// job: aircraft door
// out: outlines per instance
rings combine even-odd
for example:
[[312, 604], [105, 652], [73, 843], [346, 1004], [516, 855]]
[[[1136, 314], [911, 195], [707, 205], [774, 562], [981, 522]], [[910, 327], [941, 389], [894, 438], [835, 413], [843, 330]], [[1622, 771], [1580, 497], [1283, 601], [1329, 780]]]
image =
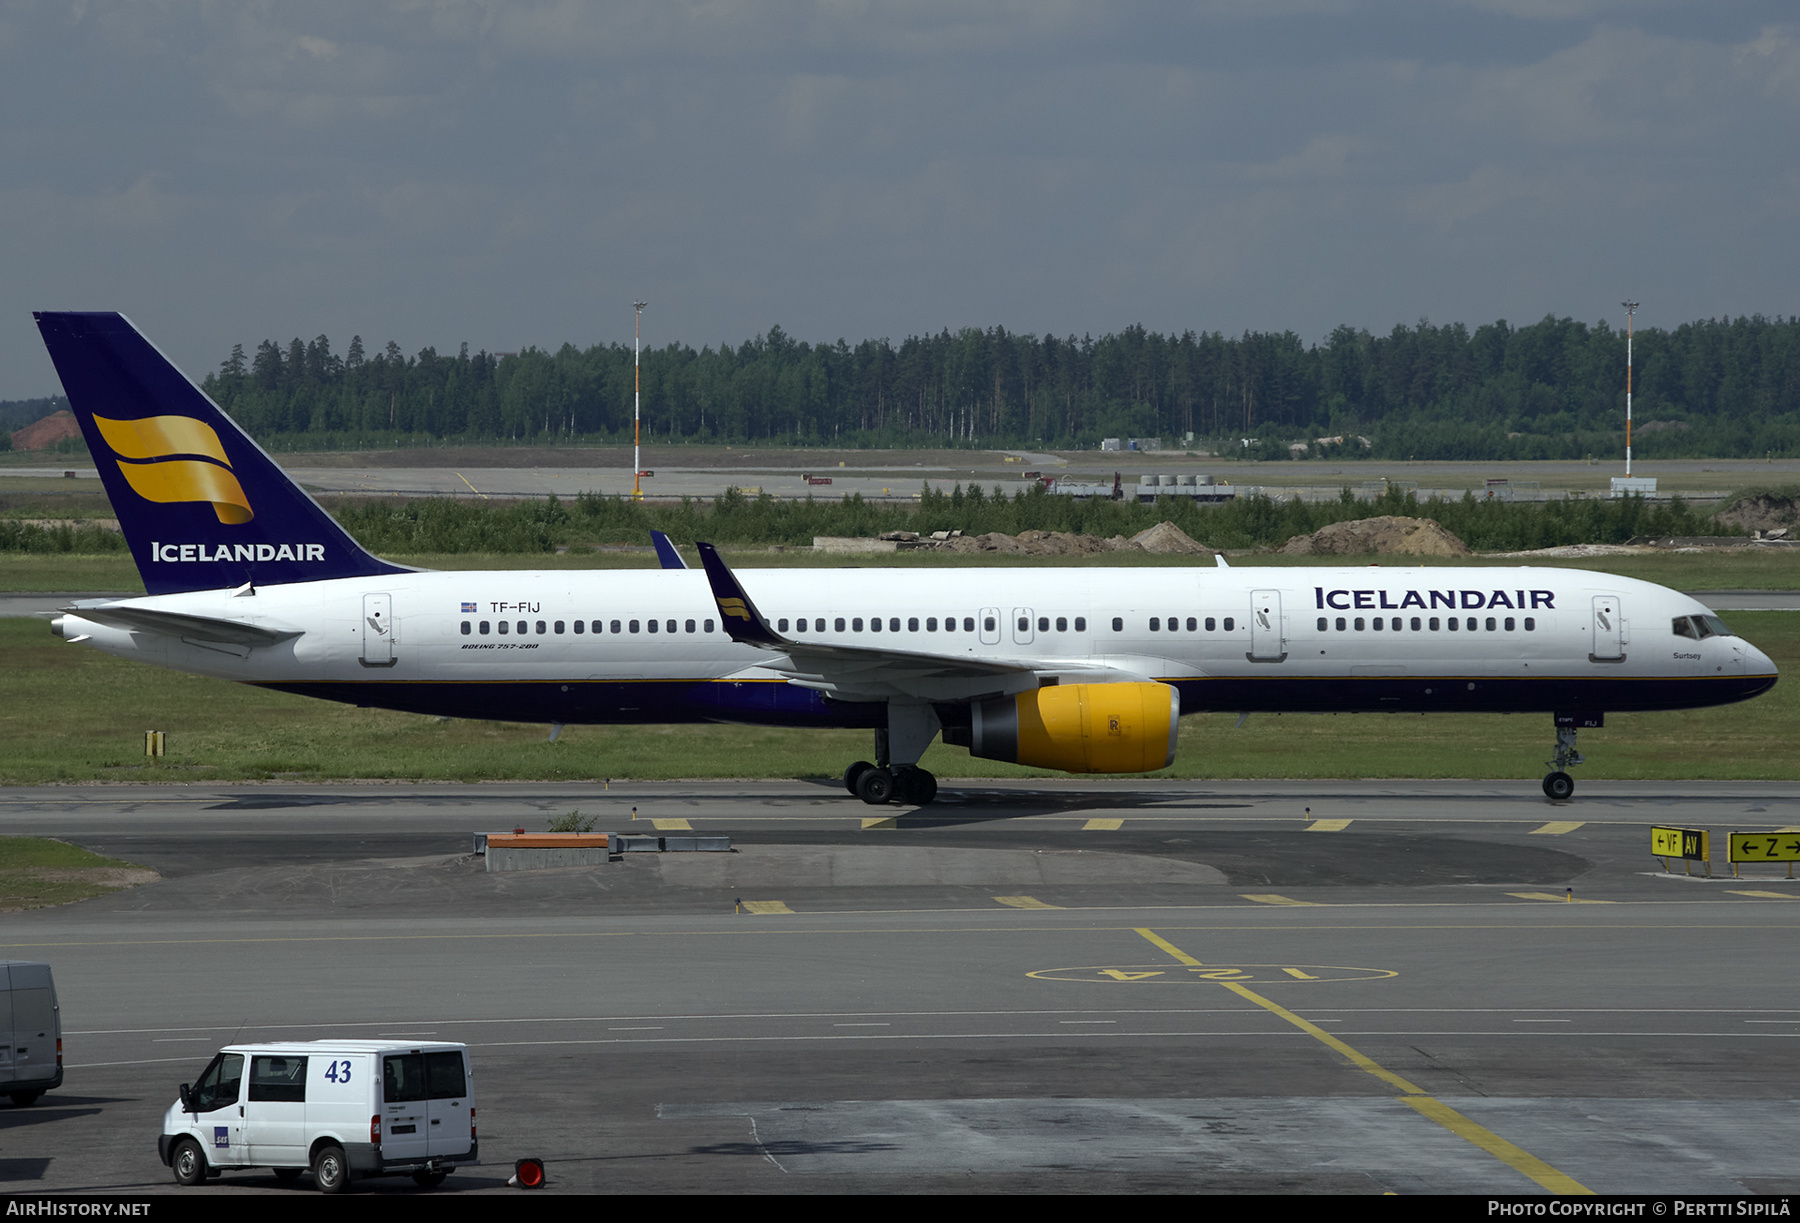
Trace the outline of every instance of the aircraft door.
[[1012, 610], [1013, 638], [1016, 644], [1028, 645], [1034, 642], [1033, 619], [1033, 609], [1026, 607], [1019, 607]]
[[1624, 631], [1620, 598], [1616, 595], [1599, 595], [1592, 599], [1592, 642], [1591, 661], [1621, 661], [1625, 658]]
[[1001, 637], [1000, 614], [998, 608], [989, 607], [981, 609], [978, 623], [979, 639], [982, 644], [990, 645], [999, 644]]
[[1251, 637], [1251, 648], [1247, 655], [1251, 661], [1268, 662], [1284, 661], [1287, 655], [1284, 649], [1282, 611], [1279, 591], [1261, 590], [1252, 592], [1252, 602], [1250, 619]]
[[365, 594], [363, 602], [362, 649], [360, 660], [365, 667], [392, 667], [397, 661], [394, 650], [394, 630], [390, 594]]

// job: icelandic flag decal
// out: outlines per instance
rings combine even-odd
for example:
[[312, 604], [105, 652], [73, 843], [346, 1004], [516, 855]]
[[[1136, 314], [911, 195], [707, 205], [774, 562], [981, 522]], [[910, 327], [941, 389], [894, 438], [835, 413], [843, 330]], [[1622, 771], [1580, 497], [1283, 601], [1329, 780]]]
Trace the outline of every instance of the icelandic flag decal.
[[461, 602], [461, 609], [462, 613], [473, 613], [477, 611], [477, 604], [473, 602]]

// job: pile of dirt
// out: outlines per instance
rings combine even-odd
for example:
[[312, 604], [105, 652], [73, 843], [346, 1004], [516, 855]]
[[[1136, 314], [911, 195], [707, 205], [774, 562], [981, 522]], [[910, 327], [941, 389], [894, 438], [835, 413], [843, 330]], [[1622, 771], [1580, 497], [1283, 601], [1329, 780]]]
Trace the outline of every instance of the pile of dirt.
[[65, 409], [41, 419], [10, 435], [13, 449], [20, 451], [32, 451], [46, 449], [65, 439], [81, 436], [80, 427], [70, 411]]
[[1754, 532], [1800, 526], [1800, 496], [1779, 492], [1758, 492], [1743, 494], [1718, 513], [1713, 520], [1719, 524], [1737, 527]]
[[1206, 555], [1213, 550], [1195, 541], [1170, 522], [1165, 521], [1129, 539], [1122, 536], [1104, 538], [1089, 534], [1028, 530], [1014, 536], [996, 532], [977, 536], [961, 536], [939, 541], [920, 540], [920, 544], [960, 553], [996, 553], [1039, 556], [1093, 555], [1121, 551], [1140, 551], [1161, 554]]
[[1397, 554], [1431, 556], [1469, 556], [1472, 551], [1463, 541], [1433, 520], [1398, 516], [1382, 516], [1331, 524], [1312, 534], [1294, 537], [1278, 550], [1283, 554], [1306, 555]]

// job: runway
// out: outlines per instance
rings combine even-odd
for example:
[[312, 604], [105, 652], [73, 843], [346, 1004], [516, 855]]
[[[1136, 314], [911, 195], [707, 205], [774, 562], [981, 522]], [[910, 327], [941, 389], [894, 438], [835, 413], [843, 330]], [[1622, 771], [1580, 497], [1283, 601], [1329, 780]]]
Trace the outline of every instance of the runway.
[[[160, 1112], [224, 1042], [337, 1035], [466, 1040], [476, 1068], [484, 1166], [456, 1173], [437, 1193], [499, 1192], [517, 1156], [545, 1158], [552, 1192], [1543, 1192], [1788, 1193], [1800, 1188], [1792, 1125], [1800, 1004], [1789, 947], [1800, 889], [1778, 866], [1690, 875], [1649, 855], [1648, 827], [1662, 822], [1723, 833], [1800, 826], [1800, 784], [1581, 785], [1574, 802], [1550, 805], [1534, 783], [949, 782], [931, 809], [870, 808], [821, 783], [72, 787], [0, 790], [0, 832], [53, 834], [161, 871], [164, 881], [78, 905], [0, 916], [1, 956], [52, 962], [61, 994], [69, 1081], [30, 1109], [0, 1108], [0, 1173], [15, 1191], [300, 1193], [254, 1171], [180, 1191], [153, 1153]], [[473, 832], [543, 825], [573, 808], [628, 832], [724, 831], [737, 853], [632, 855], [602, 867], [491, 875], [470, 852]], [[420, 1193], [403, 1180], [363, 1182], [369, 1193]]]

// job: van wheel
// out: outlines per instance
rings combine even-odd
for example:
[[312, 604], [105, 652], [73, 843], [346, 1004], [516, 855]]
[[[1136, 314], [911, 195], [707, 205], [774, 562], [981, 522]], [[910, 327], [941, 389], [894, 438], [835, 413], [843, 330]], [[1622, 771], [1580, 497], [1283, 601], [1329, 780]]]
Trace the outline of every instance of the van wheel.
[[434, 1188], [442, 1184], [448, 1175], [446, 1172], [418, 1172], [413, 1174], [412, 1178], [416, 1184], [422, 1188]]
[[344, 1151], [339, 1146], [328, 1144], [320, 1148], [315, 1156], [312, 1168], [316, 1187], [322, 1192], [328, 1194], [338, 1194], [347, 1190], [350, 1180], [349, 1171]]
[[38, 1091], [22, 1091], [11, 1093], [10, 1097], [14, 1105], [18, 1107], [28, 1107], [37, 1101], [43, 1093]]
[[182, 1140], [176, 1145], [172, 1154], [171, 1166], [178, 1183], [184, 1186], [193, 1186], [203, 1183], [208, 1175], [205, 1158], [198, 1144], [190, 1140]]

